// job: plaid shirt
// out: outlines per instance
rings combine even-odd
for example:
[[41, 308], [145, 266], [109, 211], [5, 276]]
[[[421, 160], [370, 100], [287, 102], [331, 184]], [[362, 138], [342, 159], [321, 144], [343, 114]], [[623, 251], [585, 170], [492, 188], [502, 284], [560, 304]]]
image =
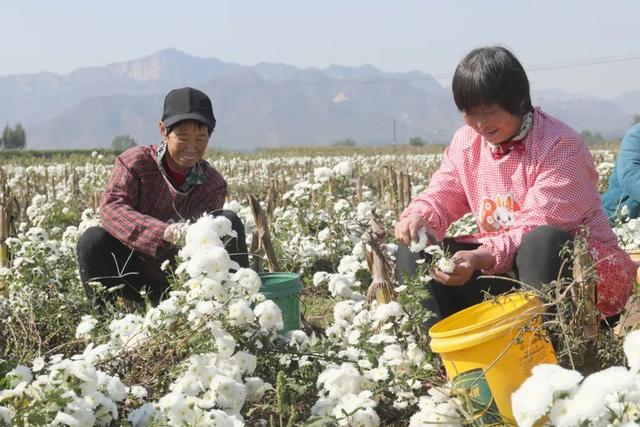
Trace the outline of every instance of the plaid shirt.
[[204, 213], [222, 209], [227, 193], [227, 184], [223, 177], [203, 159], [199, 164], [204, 176], [202, 182], [193, 186], [186, 192], [177, 191], [169, 180], [164, 170], [158, 164], [156, 145], [133, 147], [120, 155], [116, 160], [107, 189], [102, 197], [100, 208], [101, 224], [111, 234], [131, 249], [153, 257], [161, 256], [171, 245], [163, 239], [164, 232], [169, 224], [182, 220], [195, 220]]
[[402, 214], [402, 218], [412, 214], [419, 214], [432, 226], [438, 238], [442, 240], [449, 225], [467, 213], [473, 212], [481, 232], [463, 240], [480, 243], [492, 253], [496, 263], [483, 273], [490, 274], [503, 273], [512, 269], [515, 254], [524, 236], [538, 225], [551, 225], [575, 235], [582, 225], [589, 229], [589, 243], [599, 277], [598, 290], [598, 305], [605, 316], [617, 314], [624, 306], [632, 290], [637, 268], [628, 255], [619, 248], [616, 237], [601, 206], [597, 189], [598, 175], [590, 152], [577, 133], [561, 122], [536, 109], [533, 116], [533, 126], [520, 146], [499, 158], [494, 158], [486, 140], [467, 125], [458, 131], [446, 151], [440, 168], [433, 176], [427, 189], [412, 201]]

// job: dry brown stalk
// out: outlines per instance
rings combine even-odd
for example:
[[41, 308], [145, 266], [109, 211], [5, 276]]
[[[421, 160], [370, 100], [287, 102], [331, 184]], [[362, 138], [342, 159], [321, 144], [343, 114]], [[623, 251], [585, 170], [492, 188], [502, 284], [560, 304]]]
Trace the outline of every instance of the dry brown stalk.
[[363, 188], [362, 190], [363, 185], [362, 181], [362, 177], [358, 175], [356, 179], [356, 199], [357, 203], [361, 203], [363, 199]]
[[254, 252], [252, 249], [252, 253], [256, 253], [263, 250], [267, 257], [268, 267], [270, 272], [275, 272], [280, 271], [280, 268], [271, 239], [267, 219], [261, 207], [259, 202], [255, 196], [249, 194], [249, 202], [255, 221], [258, 238], [258, 251]]
[[[7, 260], [7, 248], [5, 242], [8, 237], [8, 226], [9, 224], [7, 212], [4, 206], [4, 204], [0, 204], [0, 267], [6, 266]], [[1, 282], [0, 284], [0, 289], [3, 287]]]
[[596, 292], [597, 278], [594, 261], [590, 253], [587, 238], [587, 230], [580, 231], [574, 240], [573, 257], [573, 271], [574, 281], [570, 288], [570, 292], [572, 303], [572, 315], [568, 326], [574, 330], [579, 331], [585, 346], [582, 363], [585, 372], [594, 372], [600, 369], [600, 363], [597, 356], [597, 352], [600, 329], [600, 320], [601, 314], [597, 305]]
[[363, 240], [368, 266], [372, 276], [372, 282], [367, 291], [367, 301], [371, 302], [374, 298], [381, 304], [389, 303], [394, 297], [393, 286], [394, 269], [392, 264], [387, 258], [382, 248], [385, 243], [386, 232], [374, 209], [371, 214], [371, 224], [370, 229], [363, 235]]
[[403, 178], [403, 187], [404, 199], [406, 202], [408, 204], [412, 197], [411, 190], [411, 177], [409, 174], [405, 174]]

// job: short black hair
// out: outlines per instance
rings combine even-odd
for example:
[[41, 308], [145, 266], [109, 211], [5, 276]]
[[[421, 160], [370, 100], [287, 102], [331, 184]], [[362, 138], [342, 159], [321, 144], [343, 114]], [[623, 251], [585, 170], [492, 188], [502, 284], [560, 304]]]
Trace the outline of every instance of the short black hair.
[[473, 108], [483, 105], [497, 104], [511, 114], [521, 116], [532, 109], [529, 82], [524, 68], [512, 52], [502, 46], [493, 46], [474, 49], [465, 56], [456, 68], [452, 83], [452, 91], [457, 108], [462, 112], [468, 111]]

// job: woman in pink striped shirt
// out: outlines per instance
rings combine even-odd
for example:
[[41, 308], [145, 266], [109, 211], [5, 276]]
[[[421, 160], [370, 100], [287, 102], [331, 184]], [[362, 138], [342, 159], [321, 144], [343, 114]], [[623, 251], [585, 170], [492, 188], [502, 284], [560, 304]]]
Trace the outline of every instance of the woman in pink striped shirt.
[[[473, 50], [457, 65], [452, 84], [454, 99], [467, 125], [457, 131], [445, 152], [442, 163], [424, 192], [412, 201], [402, 214], [395, 228], [396, 239], [405, 245], [417, 240], [418, 230], [423, 226], [432, 240], [442, 240], [450, 224], [469, 212], [473, 213], [480, 230], [479, 234], [444, 240], [444, 245], [453, 255], [455, 266], [452, 272], [433, 271], [431, 308], [442, 318], [483, 300], [484, 291], [497, 294], [510, 290], [513, 281], [494, 279], [477, 279], [480, 274], [509, 276], [536, 287], [561, 277], [572, 277], [568, 267], [561, 271], [560, 249], [584, 226], [589, 232], [588, 243], [598, 272], [597, 301], [603, 317], [613, 317], [622, 310], [632, 290], [636, 267], [627, 254], [621, 249], [601, 207], [597, 188], [598, 174], [588, 149], [578, 134], [567, 125], [531, 105], [528, 79], [522, 65], [510, 51], [502, 47], [489, 47]], [[415, 261], [424, 254], [413, 254], [402, 244], [398, 254], [398, 273], [415, 271]]]

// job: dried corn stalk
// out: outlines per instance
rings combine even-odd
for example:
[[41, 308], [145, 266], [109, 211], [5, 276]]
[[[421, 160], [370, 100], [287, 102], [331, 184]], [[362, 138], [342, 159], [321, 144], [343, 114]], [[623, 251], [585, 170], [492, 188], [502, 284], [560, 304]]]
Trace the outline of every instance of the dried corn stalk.
[[600, 364], [597, 355], [601, 313], [597, 305], [596, 292], [597, 276], [593, 259], [589, 250], [586, 231], [581, 231], [574, 240], [573, 257], [573, 274], [574, 280], [570, 288], [572, 303], [572, 315], [569, 326], [572, 330], [579, 331], [579, 335], [584, 345], [581, 364], [584, 372], [591, 373], [600, 369]]
[[393, 283], [394, 271], [393, 264], [388, 260], [386, 255], [382, 249], [385, 242], [386, 232], [374, 209], [371, 214], [371, 228], [363, 235], [363, 242], [367, 260], [367, 263], [373, 279], [367, 291], [367, 301], [370, 302], [375, 298], [381, 304], [389, 303], [393, 298]]
[[[269, 271], [274, 272], [280, 271], [280, 268], [271, 239], [267, 219], [257, 199], [253, 195], [249, 195], [249, 202], [254, 218], [256, 226], [258, 246], [258, 251], [256, 252], [262, 251], [266, 254]], [[254, 234], [254, 240], [256, 240], [256, 234]], [[252, 249], [254, 246], [253, 241], [252, 243]]]

